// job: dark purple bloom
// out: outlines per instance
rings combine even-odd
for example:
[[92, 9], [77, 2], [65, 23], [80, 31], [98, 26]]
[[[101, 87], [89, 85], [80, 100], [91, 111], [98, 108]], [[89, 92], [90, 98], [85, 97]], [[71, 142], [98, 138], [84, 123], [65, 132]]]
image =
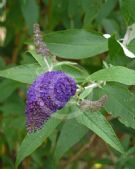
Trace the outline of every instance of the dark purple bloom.
[[76, 89], [76, 84], [73, 78], [70, 77], [64, 73], [60, 71], [50, 71], [52, 72], [47, 72], [39, 76], [33, 83], [30, 87], [27, 93], [27, 104], [26, 108], [27, 124], [27, 128], [28, 132], [31, 132], [36, 131], [36, 130], [41, 128], [46, 120], [51, 116], [51, 114], [64, 107], [65, 105], [69, 100], [71, 96], [75, 95]]

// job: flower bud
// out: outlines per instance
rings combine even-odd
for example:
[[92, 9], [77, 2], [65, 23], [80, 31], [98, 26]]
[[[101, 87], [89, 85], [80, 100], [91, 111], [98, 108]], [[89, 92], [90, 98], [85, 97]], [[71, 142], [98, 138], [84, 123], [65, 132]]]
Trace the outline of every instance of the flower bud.
[[104, 106], [106, 103], [108, 99], [107, 95], [102, 96], [99, 100], [95, 101], [88, 100], [84, 100], [80, 102], [80, 108], [83, 110], [88, 110], [94, 112], [92, 111], [97, 111], [103, 107], [104, 107]]

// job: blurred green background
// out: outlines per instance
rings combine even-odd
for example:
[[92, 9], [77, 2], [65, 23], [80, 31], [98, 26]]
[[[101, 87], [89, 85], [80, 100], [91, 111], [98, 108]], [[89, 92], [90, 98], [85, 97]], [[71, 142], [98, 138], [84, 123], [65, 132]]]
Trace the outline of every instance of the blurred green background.
[[[135, 0], [6, 0], [1, 0], [0, 3], [0, 70], [17, 65], [36, 62], [33, 58], [25, 52], [29, 47], [33, 39], [33, 23], [39, 23], [44, 34], [55, 31], [71, 29], [84, 29], [90, 32], [97, 32], [102, 35], [106, 33], [110, 34], [114, 34], [117, 39], [123, 38], [126, 32], [128, 26], [135, 22]], [[0, 83], [0, 169], [14, 169], [15, 160], [18, 147], [26, 134], [25, 123], [25, 95], [28, 86], [15, 81], [0, 78]], [[135, 169], [134, 155], [135, 149], [134, 145], [135, 141], [134, 137], [135, 131], [126, 128], [119, 122], [114, 120], [112, 123], [118, 134], [123, 141], [123, 144], [127, 150], [132, 146], [128, 158], [121, 157], [118, 153], [114, 152], [100, 139], [96, 137], [89, 150], [88, 137], [87, 135], [67, 153], [65, 158], [64, 156], [58, 164], [58, 169], [65, 168], [65, 164], [70, 169]], [[24, 160], [19, 169], [54, 169], [54, 166], [52, 166], [51, 157], [53, 147], [53, 143], [57, 136], [55, 133], [45, 141], [47, 143], [43, 145], [29, 157]], [[94, 72], [102, 67], [102, 62], [108, 54], [106, 53], [91, 58], [75, 60], [83, 66], [90, 72]], [[84, 148], [81, 155], [74, 161], [72, 160], [74, 155], [82, 148]], [[135, 62], [132, 60], [129, 67], [135, 68]], [[134, 44], [134, 40], [129, 46], [135, 52]], [[118, 66], [119, 63], [111, 61]]]

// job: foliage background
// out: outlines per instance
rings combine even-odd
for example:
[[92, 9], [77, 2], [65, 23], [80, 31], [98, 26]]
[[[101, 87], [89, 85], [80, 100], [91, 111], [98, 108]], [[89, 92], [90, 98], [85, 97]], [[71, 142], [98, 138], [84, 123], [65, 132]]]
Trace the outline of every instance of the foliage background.
[[[33, 24], [38, 22], [40, 25], [49, 48], [53, 54], [56, 54], [59, 61], [63, 61], [70, 60], [78, 63], [87, 70], [89, 74], [101, 69], [107, 64], [111, 64], [117, 66], [123, 66], [131, 69], [135, 69], [135, 60], [127, 58], [122, 48], [115, 39], [123, 39], [128, 28], [128, 26], [134, 24], [135, 20], [135, 14], [134, 10], [135, 0], [16, 0], [12, 1], [10, 0], [0, 6], [0, 71], [8, 68], [23, 64], [31, 64], [36, 63], [35, 59], [29, 54], [25, 52], [32, 47]], [[91, 132], [87, 132], [87, 129], [83, 126], [74, 125], [73, 119], [66, 122], [64, 126], [60, 124], [57, 129], [47, 139], [43, 140], [43, 144], [35, 151], [31, 155], [24, 159], [19, 168], [24, 169], [53, 169], [58, 168], [81, 169], [101, 169], [135, 169], [134, 155], [135, 151], [135, 129], [134, 121], [135, 111], [134, 103], [135, 101], [134, 75], [130, 78], [131, 73], [126, 69], [122, 69], [121, 76], [118, 80], [114, 78], [113, 82], [108, 82], [106, 86], [101, 90], [95, 88], [94, 94], [94, 98], [105, 93], [109, 94], [109, 103], [106, 107], [106, 110], [101, 110], [110, 122], [127, 153], [123, 155], [111, 148], [97, 136]], [[0, 169], [14, 169], [17, 153], [21, 143], [26, 134], [25, 123], [25, 97], [28, 85], [20, 82], [9, 80], [21, 77], [22, 82], [34, 80], [35, 76], [33, 67], [27, 68], [19, 72], [15, 76], [11, 78], [9, 72], [0, 72], [0, 76], [8, 77], [9, 79], [0, 78]], [[57, 164], [53, 164], [53, 155], [59, 156], [61, 152], [64, 148], [60, 146], [60, 150], [56, 154], [55, 150], [57, 141], [61, 132], [61, 145], [67, 145], [66, 150], [68, 150]], [[135, 35], [133, 26], [132, 34], [128, 36], [128, 42], [127, 47], [133, 52], [135, 52]], [[85, 79], [86, 73], [79, 71], [77, 75], [70, 67], [66, 66], [62, 68], [65, 71], [74, 73], [79, 79]], [[95, 35], [101, 35], [107, 33], [113, 35], [108, 41]], [[113, 117], [120, 117], [120, 121], [116, 118], [112, 118], [105, 112], [112, 112]], [[97, 77], [92, 76], [93, 80], [100, 80], [102, 74]], [[66, 138], [73, 138], [68, 143]], [[73, 136], [77, 133], [78, 138]], [[60, 29], [65, 31], [59, 33]], [[124, 99], [129, 99], [126, 103]], [[49, 34], [51, 31], [56, 33]], [[112, 70], [112, 79], [113, 75], [114, 70]], [[1, 4], [6, 1], [0, 1]], [[123, 84], [115, 83], [116, 82], [124, 83]]]

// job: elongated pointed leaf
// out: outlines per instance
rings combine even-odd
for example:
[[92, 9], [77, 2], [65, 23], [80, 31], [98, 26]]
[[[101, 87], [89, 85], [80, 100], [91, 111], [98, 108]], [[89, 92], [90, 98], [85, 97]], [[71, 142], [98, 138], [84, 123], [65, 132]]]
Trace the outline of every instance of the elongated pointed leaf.
[[80, 124], [74, 119], [73, 119], [66, 121], [66, 122], [63, 127], [60, 135], [58, 140], [56, 148], [55, 153], [54, 155], [56, 160], [60, 159], [64, 154], [67, 151], [83, 137], [88, 131], [88, 129]]
[[134, 85], [135, 83], [135, 71], [131, 69], [125, 68], [127, 67], [118, 66], [115, 66], [105, 69], [100, 70], [92, 74], [88, 77], [86, 81], [110, 81], [110, 82], [112, 81], [121, 83], [127, 85]]
[[18, 81], [23, 83], [27, 83], [30, 84], [35, 80], [37, 76], [43, 72], [42, 68], [37, 64], [25, 64], [27, 65], [22, 65], [13, 67], [8, 69], [2, 70], [0, 72], [0, 77], [2, 77]]
[[24, 158], [28, 156], [38, 148], [44, 141], [48, 136], [52, 134], [52, 133], [59, 124], [60, 124], [61, 120], [59, 119], [54, 118], [52, 117], [45, 125], [42, 129], [34, 133], [26, 135], [26, 136], [23, 141], [20, 147], [19, 151], [17, 155], [16, 163], [16, 167], [18, 167], [18, 166], [21, 162], [22, 160], [23, 162]]
[[47, 68], [44, 58], [46, 56], [42, 56], [38, 54], [33, 50], [29, 51], [28, 51], [34, 58], [44, 70], [47, 70]]
[[99, 54], [104, 52], [108, 50], [108, 46], [107, 41], [105, 38], [99, 35], [94, 34], [81, 29], [72, 29], [74, 30], [69, 30], [56, 32], [48, 34], [45, 36], [45, 40], [47, 43], [48, 47], [53, 54], [58, 56], [64, 58], [78, 59], [91, 57]]
[[89, 128], [91, 130], [95, 133], [100, 137], [107, 143], [112, 147], [118, 151], [122, 153], [124, 152], [123, 148], [113, 129], [109, 123], [103, 115], [99, 112], [87, 112], [80, 116], [78, 116], [77, 121], [82, 124]]

